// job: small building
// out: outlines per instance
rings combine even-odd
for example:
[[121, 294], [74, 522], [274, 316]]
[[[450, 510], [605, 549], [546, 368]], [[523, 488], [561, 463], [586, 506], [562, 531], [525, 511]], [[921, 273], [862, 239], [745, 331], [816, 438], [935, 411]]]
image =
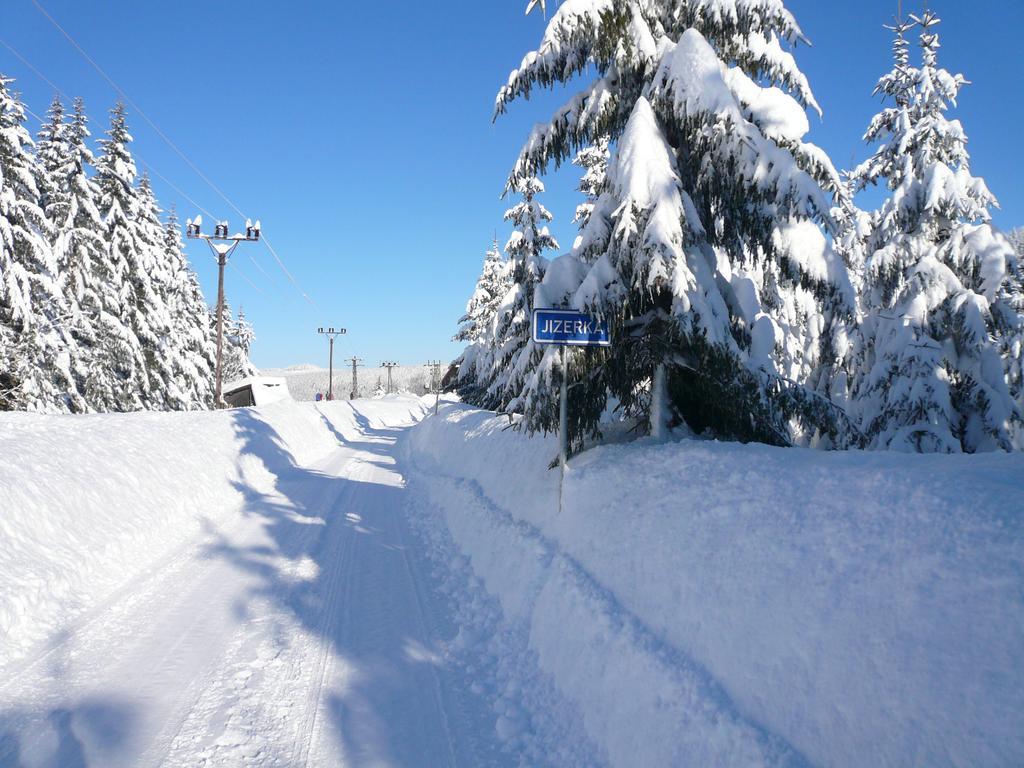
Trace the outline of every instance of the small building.
[[223, 400], [232, 408], [260, 406], [291, 398], [286, 378], [257, 376], [244, 379], [225, 385], [223, 393]]

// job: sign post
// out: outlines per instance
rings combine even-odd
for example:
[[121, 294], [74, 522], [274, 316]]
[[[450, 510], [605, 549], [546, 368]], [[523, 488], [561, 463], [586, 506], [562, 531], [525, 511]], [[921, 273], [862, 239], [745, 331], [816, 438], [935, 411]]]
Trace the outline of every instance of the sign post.
[[557, 309], [537, 309], [533, 311], [532, 337], [535, 344], [560, 346], [562, 374], [560, 390], [559, 421], [559, 454], [560, 476], [559, 509], [561, 513], [565, 474], [569, 455], [568, 414], [568, 371], [567, 348], [571, 346], [588, 347], [611, 347], [610, 334], [606, 323], [581, 312]]

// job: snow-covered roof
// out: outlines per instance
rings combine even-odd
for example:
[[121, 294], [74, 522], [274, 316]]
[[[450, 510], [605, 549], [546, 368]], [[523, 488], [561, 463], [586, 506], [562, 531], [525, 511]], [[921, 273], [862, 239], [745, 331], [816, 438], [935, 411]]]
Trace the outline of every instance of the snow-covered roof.
[[247, 387], [251, 387], [254, 401], [256, 405], [265, 405], [291, 398], [286, 377], [278, 377], [254, 376], [241, 379], [225, 385], [223, 389], [224, 395], [241, 390]]

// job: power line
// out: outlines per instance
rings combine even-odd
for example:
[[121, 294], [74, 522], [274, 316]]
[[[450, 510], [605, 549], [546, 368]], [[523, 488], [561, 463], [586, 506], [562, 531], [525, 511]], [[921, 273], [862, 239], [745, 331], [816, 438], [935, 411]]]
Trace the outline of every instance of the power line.
[[136, 152], [135, 155], [139, 160], [147, 171], [154, 174], [179, 194], [196, 209], [215, 221], [216, 217], [163, 175], [157, 169], [147, 162]]
[[168, 146], [182, 158], [197, 175], [202, 179], [245, 219], [244, 215], [224, 194], [166, 135], [130, 97], [88, 54], [78, 43], [48, 12], [37, 0], [31, 0], [33, 4], [103, 78], [136, 113], [146, 121]]
[[[176, 192], [196, 209], [212, 219], [217, 219], [210, 211], [196, 201], [143, 157], [138, 151], [133, 149], [134, 156], [146, 170], [156, 176]], [[51, 80], [16, 49], [4, 40], [0, 39], [0, 44], [6, 48], [38, 77], [52, 88], [61, 97], [66, 101], [72, 100], [68, 94]], [[232, 262], [229, 266], [251, 287], [259, 294], [266, 297], [266, 292], [257, 285], [236, 263]], [[278, 282], [267, 273], [251, 254], [247, 254], [248, 258], [271, 283]], [[45, 124], [46, 120], [23, 103], [24, 110], [41, 124]]]
[[[168, 146], [243, 219], [248, 218], [242, 210], [212, 181], [194, 163], [156, 124], [130, 97], [88, 54], [76, 40], [49, 13], [38, 0], [31, 0], [33, 4], [86, 60], [108, 83], [132, 109], [139, 114]], [[285, 275], [306, 301], [313, 307], [318, 309], [317, 305], [302, 288], [268, 240], [264, 236], [263, 241]]]
[[12, 46], [4, 40], [0, 39], [0, 44], [6, 48], [20, 61], [26, 66], [38, 77], [45, 82], [59, 94], [66, 99], [69, 97], [56, 85], [33, 65]]
[[265, 297], [268, 295], [254, 283], [235, 263], [230, 263], [228, 266], [234, 271], [257, 292]]

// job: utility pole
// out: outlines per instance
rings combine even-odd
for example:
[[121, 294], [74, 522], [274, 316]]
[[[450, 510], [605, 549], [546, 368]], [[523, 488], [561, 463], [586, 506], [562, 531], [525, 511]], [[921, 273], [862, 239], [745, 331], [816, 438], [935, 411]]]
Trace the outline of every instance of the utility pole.
[[225, 302], [224, 279], [225, 268], [229, 258], [241, 242], [255, 242], [260, 239], [261, 225], [259, 221], [254, 224], [249, 220], [246, 221], [246, 234], [229, 235], [227, 221], [216, 223], [213, 236], [201, 234], [202, 216], [197, 216], [195, 220], [188, 219], [186, 223], [186, 235], [188, 239], [200, 239], [206, 242], [217, 259], [218, 267], [217, 330], [215, 400], [216, 408], [224, 407], [222, 395], [223, 381], [223, 368], [224, 306]]
[[350, 395], [351, 400], [357, 399], [358, 395], [358, 390], [357, 369], [363, 361], [355, 356], [346, 361], [352, 364], [352, 387]]
[[391, 394], [393, 390], [392, 383], [392, 372], [393, 368], [398, 367], [399, 363], [392, 361], [386, 361], [381, 363], [381, 367], [387, 368], [388, 381], [387, 388], [387, 393]]
[[431, 387], [435, 395], [435, 403], [434, 414], [438, 414], [439, 404], [439, 396], [441, 388], [441, 377], [440, 372], [442, 363], [439, 359], [432, 361], [428, 361], [427, 365], [431, 367]]
[[345, 328], [337, 329], [331, 327], [327, 328], [319, 327], [318, 334], [329, 336], [329, 383], [327, 399], [329, 401], [333, 400], [333, 349], [336, 337], [339, 335], [344, 335], [348, 332]]

